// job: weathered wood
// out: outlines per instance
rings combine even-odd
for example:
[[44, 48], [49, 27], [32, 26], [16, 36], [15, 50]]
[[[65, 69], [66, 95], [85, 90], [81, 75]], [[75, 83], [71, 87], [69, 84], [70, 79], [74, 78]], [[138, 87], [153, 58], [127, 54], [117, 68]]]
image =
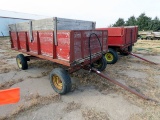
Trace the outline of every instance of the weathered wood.
[[93, 24], [94, 22], [87, 21], [77, 20], [67, 19], [61, 18], [57, 18], [57, 30], [86, 30], [95, 29], [95, 25], [94, 27]]
[[29, 27], [29, 22], [26, 22], [22, 23], [18, 23], [16, 24], [17, 30], [18, 31], [24, 31], [29, 30], [30, 26]]
[[[57, 24], [55, 26], [55, 22], [56, 17], [54, 18], [50, 18], [38, 20], [32, 20], [32, 30], [55, 30], [55, 27], [56, 26], [57, 28], [56, 29], [59, 30], [88, 30], [95, 29], [95, 22], [89, 21], [77, 20], [69, 19], [61, 18], [57, 18], [56, 22]], [[23, 23], [18, 23], [16, 24], [17, 28], [17, 31], [28, 31], [30, 30], [30, 26], [29, 22], [25, 22]], [[16, 31], [15, 24], [10, 24], [12, 25], [9, 25], [11, 31]]]
[[9, 27], [9, 31], [16, 31], [15, 24], [11, 24], [7, 26]]
[[11, 24], [9, 25], [10, 31], [25, 31], [29, 30], [29, 22], [22, 22], [24, 23]]
[[34, 20], [32, 22], [32, 26], [33, 30], [54, 30], [54, 22], [53, 18], [48, 18], [48, 19]]

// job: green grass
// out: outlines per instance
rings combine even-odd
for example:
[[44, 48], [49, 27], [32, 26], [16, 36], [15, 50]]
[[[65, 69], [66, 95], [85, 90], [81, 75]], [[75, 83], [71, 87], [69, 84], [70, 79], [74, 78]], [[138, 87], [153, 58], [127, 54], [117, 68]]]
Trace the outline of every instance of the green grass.
[[147, 49], [143, 48], [136, 48], [136, 50], [140, 51], [145, 50]]
[[10, 38], [11, 37], [0, 37], [0, 40], [6, 40]]

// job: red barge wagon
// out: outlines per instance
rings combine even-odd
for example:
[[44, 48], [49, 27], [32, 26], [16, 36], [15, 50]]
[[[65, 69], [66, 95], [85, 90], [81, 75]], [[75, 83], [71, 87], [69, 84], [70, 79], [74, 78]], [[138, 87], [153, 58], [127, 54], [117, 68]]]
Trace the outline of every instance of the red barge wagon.
[[96, 28], [99, 30], [108, 30], [108, 43], [109, 51], [110, 52], [106, 53], [105, 57], [107, 61], [107, 63], [112, 64], [116, 63], [118, 59], [118, 53], [116, 52], [121, 52], [119, 53], [123, 55], [127, 55], [129, 54], [127, 53], [132, 51], [132, 47], [137, 41], [138, 27], [136, 26], [128, 26], [126, 27], [118, 27], [102, 28]]
[[[143, 95], [132, 89], [109, 77], [109, 76], [102, 73], [99, 71], [103, 71], [106, 67], [107, 63], [106, 59], [110, 60], [108, 53], [112, 55], [111, 56], [118, 53], [115, 51], [123, 52], [126, 50], [131, 51], [132, 45], [136, 42], [137, 34], [137, 27], [132, 27], [128, 28], [124, 27], [114, 28], [104, 28], [99, 30], [95, 30], [95, 24], [94, 22], [75, 20], [59, 18], [54, 17], [56, 18], [52, 18], [40, 20], [34, 20], [29, 22], [23, 23], [13, 24], [9, 25], [10, 31], [11, 48], [20, 52], [27, 54], [27, 57], [22, 54], [17, 55], [16, 59], [18, 67], [23, 70], [28, 69], [28, 65], [27, 63], [30, 59], [35, 57], [51, 61], [56, 63], [61, 64], [67, 67], [67, 70], [62, 68], [56, 68], [51, 71], [50, 76], [50, 82], [52, 87], [57, 93], [61, 94], [65, 94], [71, 91], [72, 84], [71, 79], [68, 73], [74, 72], [82, 68], [89, 70], [104, 78], [113, 83], [136, 95], [146, 100], [150, 100], [156, 102], [158, 102]], [[108, 52], [108, 30], [109, 32], [109, 47], [110, 51]], [[112, 54], [111, 50], [113, 50], [115, 54]]]
[[[28, 69], [28, 65], [27, 63], [31, 58], [35, 57], [47, 60], [67, 66], [67, 70], [70, 72], [73, 72], [89, 65], [96, 67], [97, 69], [101, 71], [105, 69], [107, 64], [106, 60], [102, 55], [108, 51], [107, 42], [107, 38], [108, 34], [107, 30], [95, 30], [95, 22], [76, 20], [66, 19], [54, 17], [55, 18], [50, 18], [46, 19], [29, 21], [29, 22], [13, 24], [9, 25], [10, 31], [11, 48], [20, 52], [27, 54], [27, 57], [22, 54], [17, 55], [16, 59], [18, 67], [23, 70]], [[55, 68], [50, 74], [50, 82], [54, 90], [60, 94], [64, 94], [70, 91], [71, 87], [71, 79], [65, 69], [59, 68]]]

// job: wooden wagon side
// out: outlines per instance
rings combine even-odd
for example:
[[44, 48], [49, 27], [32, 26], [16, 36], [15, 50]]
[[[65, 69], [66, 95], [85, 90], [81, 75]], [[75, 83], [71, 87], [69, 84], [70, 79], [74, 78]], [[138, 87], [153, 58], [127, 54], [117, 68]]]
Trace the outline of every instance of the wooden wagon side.
[[[82, 68], [86, 66], [95, 66], [99, 70], [105, 70], [107, 63], [103, 55], [108, 50], [107, 41], [108, 34], [107, 30], [95, 30], [95, 23], [88, 21], [75, 20], [60, 18], [49, 18], [47, 19], [31, 21], [24, 23], [20, 23], [9, 25], [10, 29], [11, 48], [20, 52], [27, 54], [27, 57], [22, 54], [17, 55], [16, 59], [19, 68], [23, 70], [28, 69], [27, 61], [32, 58], [35, 57], [47, 60], [67, 66], [67, 70], [70, 72], [73, 72]], [[52, 86], [55, 91], [61, 94], [64, 94], [69, 92], [71, 88], [71, 79], [68, 74], [64, 69], [60, 68], [55, 68], [50, 74], [50, 81]]]

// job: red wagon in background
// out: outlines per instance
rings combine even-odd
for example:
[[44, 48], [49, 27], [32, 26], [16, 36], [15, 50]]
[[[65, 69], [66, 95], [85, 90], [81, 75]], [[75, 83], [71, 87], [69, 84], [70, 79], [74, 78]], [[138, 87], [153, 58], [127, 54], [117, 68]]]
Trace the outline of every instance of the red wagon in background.
[[106, 53], [105, 57], [107, 61], [107, 63], [112, 64], [116, 63], [118, 59], [118, 53], [116, 52], [121, 52], [119, 53], [123, 55], [127, 55], [129, 54], [127, 53], [132, 51], [132, 47], [137, 41], [138, 30], [138, 26], [128, 26], [126, 27], [118, 27], [102, 28], [97, 28], [97, 30], [108, 30], [108, 43], [109, 51], [110, 52]]
[[[67, 69], [70, 73], [80, 69], [92, 64], [96, 68], [101, 71], [105, 69], [107, 64], [106, 60], [102, 55], [107, 52], [108, 48], [107, 43], [107, 38], [108, 34], [107, 30], [95, 30], [95, 22], [75, 20], [59, 18], [48, 18], [48, 19], [29, 21], [31, 22], [21, 23], [9, 25], [10, 31], [11, 48], [20, 52], [27, 54], [27, 57], [22, 54], [17, 55], [16, 59], [18, 67], [23, 70], [28, 69], [28, 65], [27, 63], [31, 58], [35, 57], [47, 60], [67, 66]], [[50, 82], [54, 90], [59, 93], [62, 94], [68, 93], [70, 90], [72, 85], [70, 76], [64, 69], [60, 68], [55, 68], [50, 74]]]

